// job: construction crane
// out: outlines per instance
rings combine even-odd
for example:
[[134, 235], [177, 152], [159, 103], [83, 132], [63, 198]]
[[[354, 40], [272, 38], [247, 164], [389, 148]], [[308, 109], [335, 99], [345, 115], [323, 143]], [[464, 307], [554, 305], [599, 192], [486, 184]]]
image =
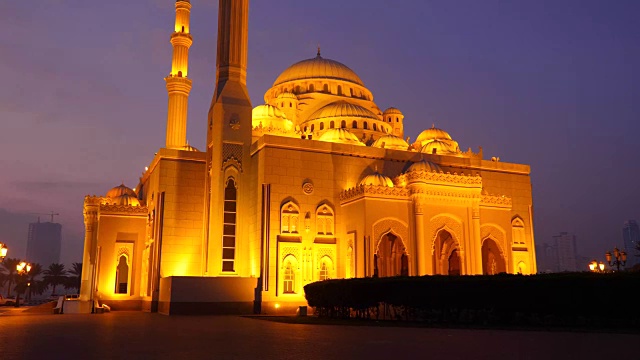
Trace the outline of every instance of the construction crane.
[[38, 215], [38, 222], [40, 222], [40, 216], [42, 215], [46, 215], [51, 216], [51, 223], [55, 222], [54, 221], [54, 216], [60, 215], [59, 213], [55, 213], [52, 211], [49, 213], [30, 213], [28, 214], [34, 215]]

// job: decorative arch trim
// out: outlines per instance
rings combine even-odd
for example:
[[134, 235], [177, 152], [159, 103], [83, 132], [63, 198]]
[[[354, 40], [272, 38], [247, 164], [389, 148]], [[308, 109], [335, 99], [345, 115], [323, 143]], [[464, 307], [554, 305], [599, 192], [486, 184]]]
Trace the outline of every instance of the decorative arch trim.
[[373, 224], [373, 238], [376, 242], [375, 245], [374, 252], [377, 252], [378, 248], [383, 236], [388, 233], [392, 233], [400, 238], [405, 248], [405, 252], [408, 256], [410, 252], [408, 245], [410, 242], [409, 228], [406, 223], [396, 218], [384, 218], [377, 221]]
[[431, 235], [431, 254], [435, 255], [435, 244], [440, 232], [444, 230], [448, 232], [461, 251], [464, 251], [461, 240], [464, 235], [462, 221], [457, 217], [450, 214], [440, 214], [431, 218], [429, 224], [429, 232]]

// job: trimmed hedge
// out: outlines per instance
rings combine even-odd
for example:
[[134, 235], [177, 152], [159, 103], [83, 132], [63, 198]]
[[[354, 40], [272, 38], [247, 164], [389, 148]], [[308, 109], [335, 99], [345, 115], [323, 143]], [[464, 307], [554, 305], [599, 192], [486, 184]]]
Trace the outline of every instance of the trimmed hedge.
[[533, 325], [640, 327], [640, 313], [637, 306], [638, 299], [632, 295], [640, 286], [640, 273], [628, 273], [621, 272], [607, 274], [585, 273], [566, 273], [533, 275], [527, 276], [503, 274], [491, 276], [439, 276], [337, 279], [312, 283], [303, 287], [309, 306], [314, 307], [317, 315], [332, 318], [358, 318], [447, 323]]

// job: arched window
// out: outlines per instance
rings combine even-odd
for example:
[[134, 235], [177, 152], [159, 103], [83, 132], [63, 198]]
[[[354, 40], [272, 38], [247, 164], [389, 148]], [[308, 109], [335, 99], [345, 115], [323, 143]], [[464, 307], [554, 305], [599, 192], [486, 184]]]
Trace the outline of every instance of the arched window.
[[521, 218], [517, 217], [515, 217], [512, 221], [512, 237], [513, 245], [521, 245], [525, 244], [525, 239], [526, 237], [525, 232], [525, 228], [524, 223]]
[[355, 119], [352, 123], [352, 127], [353, 129], [357, 129], [358, 128], [358, 124], [356, 120]]
[[347, 121], [343, 120], [341, 122], [341, 128], [344, 128], [342, 129], [346, 128], [346, 122]]
[[334, 215], [333, 211], [329, 206], [325, 205], [321, 205], [316, 212], [316, 228], [318, 236], [332, 236], [334, 233]]
[[367, 130], [368, 128], [368, 123], [365, 121], [363, 124], [363, 129]]
[[321, 281], [329, 279], [328, 270], [328, 268], [326, 262], [322, 261], [321, 266], [319, 273], [319, 280]]
[[397, 116], [396, 118], [396, 122], [399, 122], [399, 118]]
[[342, 91], [342, 86], [340, 85], [339, 84], [337, 89], [338, 95], [342, 95], [343, 94]]
[[313, 84], [309, 84], [308, 91], [310, 92], [314, 92], [314, 86]]
[[375, 123], [373, 125], [373, 130], [376, 131], [377, 131], [377, 127]]
[[320, 125], [320, 130], [324, 130], [324, 122], [321, 122]]
[[329, 92], [329, 88], [328, 84], [324, 84], [323, 87], [323, 92], [327, 93]]
[[281, 107], [284, 107], [284, 102], [281, 102]]
[[295, 93], [298, 94], [300, 93], [300, 86], [296, 86], [295, 89]]
[[330, 123], [330, 129], [336, 128], [335, 127], [335, 123], [336, 122], [332, 121]]
[[293, 266], [291, 260], [287, 260], [284, 266], [283, 287], [283, 293], [287, 294], [291, 294], [295, 293], [295, 274]]
[[236, 182], [232, 178], [228, 178], [224, 194], [223, 219], [222, 259], [222, 271], [227, 272], [233, 272], [235, 268], [234, 265], [235, 261], [236, 229], [237, 194]]
[[283, 206], [281, 210], [281, 234], [298, 234], [299, 214], [299, 210], [298, 206], [294, 203], [290, 201]]
[[389, 124], [390, 123], [392, 122], [392, 118], [390, 116], [388, 119]]
[[119, 257], [116, 271], [116, 275], [115, 294], [127, 294], [128, 292], [129, 267], [127, 255], [123, 254]]
[[315, 125], [313, 124], [312, 123], [310, 130], [312, 133], [314, 130]]
[[181, 28], [181, 32], [184, 33], [185, 29], [185, 28], [183, 25]]
[[292, 106], [292, 103], [290, 101], [289, 105], [291, 109]]
[[354, 92], [352, 88], [349, 89], [350, 93], [350, 96], [353, 97], [354, 96]]

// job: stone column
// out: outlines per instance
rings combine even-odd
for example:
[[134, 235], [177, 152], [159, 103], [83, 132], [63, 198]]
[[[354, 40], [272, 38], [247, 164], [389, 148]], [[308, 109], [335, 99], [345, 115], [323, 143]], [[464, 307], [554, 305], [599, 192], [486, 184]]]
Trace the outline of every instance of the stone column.
[[482, 248], [480, 228], [480, 216], [479, 203], [475, 202], [473, 206], [472, 215], [472, 232], [471, 241], [472, 247], [471, 254], [473, 257], [473, 273], [469, 274], [483, 274], [482, 263]]
[[94, 277], [96, 262], [98, 216], [99, 204], [96, 203], [100, 198], [90, 197], [85, 197], [84, 212], [85, 236], [84, 244], [83, 263], [82, 275], [81, 279], [80, 300], [87, 301], [91, 300], [94, 286]]
[[414, 196], [414, 200], [416, 235], [416, 257], [418, 268], [418, 275], [426, 275], [429, 270], [427, 265], [431, 263], [431, 257], [426, 253], [427, 251], [424, 226], [424, 199], [418, 196]]

